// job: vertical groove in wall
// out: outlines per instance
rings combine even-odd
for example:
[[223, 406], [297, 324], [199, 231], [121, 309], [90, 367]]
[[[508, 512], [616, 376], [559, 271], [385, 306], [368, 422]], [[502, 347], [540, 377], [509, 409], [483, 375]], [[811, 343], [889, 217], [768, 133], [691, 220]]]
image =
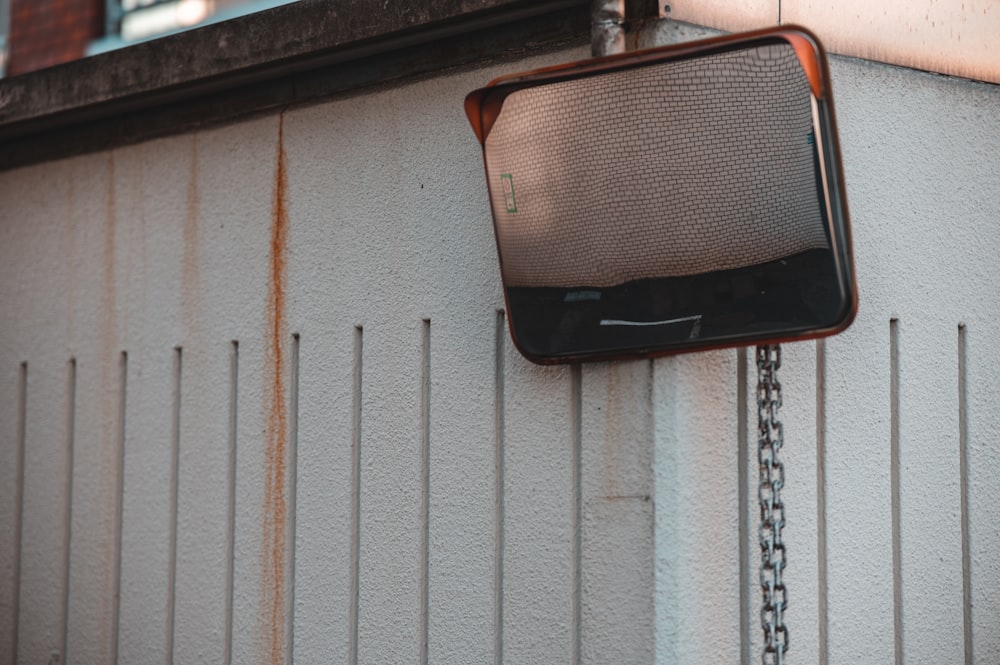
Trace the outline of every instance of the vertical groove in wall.
[[288, 562], [288, 579], [287, 584], [288, 592], [286, 612], [287, 621], [288, 661], [290, 665], [294, 663], [295, 625], [295, 602], [297, 498], [299, 402], [300, 352], [300, 335], [295, 332], [292, 336], [290, 389], [289, 460], [289, 475], [288, 486], [289, 498], [287, 551], [286, 558]]
[[572, 662], [577, 665], [582, 661], [581, 647], [582, 613], [582, 370], [581, 365], [576, 364], [571, 367], [571, 377], [570, 428], [572, 444], [572, 481], [573, 501], [572, 532], [573, 538], [572, 551], [572, 592], [573, 616], [572, 637]]
[[360, 578], [361, 488], [362, 402], [363, 378], [363, 327], [356, 326], [354, 334], [352, 425], [352, 437], [351, 538], [349, 603], [349, 665], [358, 665], [359, 589]]
[[28, 363], [23, 361], [20, 366], [18, 391], [17, 420], [17, 448], [15, 486], [14, 527], [14, 566], [12, 571], [13, 583], [12, 631], [10, 663], [17, 663], [19, 643], [20, 595], [22, 559], [23, 513], [26, 440], [27, 390]]
[[903, 625], [900, 512], [900, 467], [899, 444], [900, 420], [900, 404], [899, 331], [899, 320], [894, 318], [890, 320], [890, 448], [892, 545], [894, 640], [895, 665], [903, 665]]
[[116, 487], [117, 497], [114, 518], [113, 580], [114, 585], [112, 611], [111, 662], [117, 664], [119, 647], [122, 563], [123, 513], [124, 491], [125, 445], [128, 357], [127, 352], [122, 351], [120, 357], [120, 385], [116, 442], [116, 454], [117, 470]]
[[178, 514], [179, 465], [181, 415], [182, 347], [176, 347], [174, 357], [173, 413], [172, 418], [170, 476], [168, 552], [167, 617], [167, 655], [166, 662], [171, 665], [174, 660], [174, 634], [176, 587], [177, 532]]
[[227, 494], [226, 570], [225, 611], [226, 615], [224, 643], [224, 665], [232, 665], [233, 636], [234, 597], [235, 547], [236, 495], [237, 429], [239, 343], [235, 340], [231, 342], [230, 361], [228, 444]]
[[504, 310], [497, 310], [495, 324], [494, 428], [495, 460], [495, 493], [496, 501], [494, 545], [494, 665], [503, 665], [503, 634], [504, 618], [503, 609], [504, 587], [504, 559], [505, 537], [504, 527], [505, 513], [505, 445], [504, 430], [505, 404], [504, 400], [505, 382], [505, 343], [506, 335]]
[[421, 518], [420, 535], [420, 645], [419, 662], [423, 665], [428, 665], [429, 615], [429, 530], [430, 508], [430, 422], [431, 372], [430, 319], [424, 319], [422, 329], [421, 411], [421, 499], [420, 514]]
[[964, 664], [970, 665], [974, 663], [972, 623], [971, 562], [970, 516], [969, 507], [968, 438], [967, 350], [966, 331], [965, 324], [958, 324], [958, 403], [960, 482], [960, 501], [962, 552], [963, 610]]
[[826, 496], [826, 409], [826, 363], [825, 340], [821, 339], [816, 341], [816, 471], [817, 505], [816, 511], [817, 537], [818, 651], [818, 665], [828, 665], [828, 606], [827, 602], [828, 584], [827, 551]]
[[751, 636], [752, 596], [751, 591], [753, 587], [751, 538], [750, 527], [749, 444], [748, 399], [747, 348], [736, 349], [737, 362], [737, 428], [738, 524], [739, 585], [740, 603], [740, 665], [751, 665]]
[[71, 358], [68, 367], [68, 406], [67, 410], [66, 475], [64, 483], [64, 512], [63, 557], [62, 566], [63, 578], [61, 616], [60, 614], [61, 658], [63, 663], [67, 663], [68, 629], [70, 586], [70, 573], [72, 534], [72, 508], [73, 480], [75, 460], [76, 390], [77, 363], [75, 358]]

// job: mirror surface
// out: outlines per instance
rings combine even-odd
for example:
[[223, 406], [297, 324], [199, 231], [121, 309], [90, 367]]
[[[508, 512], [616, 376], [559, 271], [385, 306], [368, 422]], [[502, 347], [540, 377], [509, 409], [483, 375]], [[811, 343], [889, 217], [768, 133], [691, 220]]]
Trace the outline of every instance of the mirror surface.
[[713, 40], [703, 51], [689, 48], [675, 58], [670, 48], [610, 66], [567, 68], [505, 81], [469, 95], [482, 123], [485, 162], [511, 331], [518, 348], [535, 362], [555, 362], [628, 355], [645, 355], [832, 333], [847, 326], [855, 310], [848, 233], [828, 96], [818, 60], [802, 61], [803, 50], [778, 34], [750, 39]]

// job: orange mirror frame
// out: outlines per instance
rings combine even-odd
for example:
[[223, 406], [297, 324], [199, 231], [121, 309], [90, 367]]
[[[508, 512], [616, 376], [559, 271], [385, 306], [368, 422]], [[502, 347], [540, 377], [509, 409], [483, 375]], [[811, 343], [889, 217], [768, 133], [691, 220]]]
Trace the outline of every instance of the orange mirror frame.
[[817, 39], [802, 28], [784, 27], [588, 60], [499, 78], [466, 96], [465, 109], [483, 153], [510, 330], [516, 346], [530, 361], [546, 363], [637, 357], [818, 337], [838, 333], [856, 316], [857, 300], [846, 201], [826, 59]]

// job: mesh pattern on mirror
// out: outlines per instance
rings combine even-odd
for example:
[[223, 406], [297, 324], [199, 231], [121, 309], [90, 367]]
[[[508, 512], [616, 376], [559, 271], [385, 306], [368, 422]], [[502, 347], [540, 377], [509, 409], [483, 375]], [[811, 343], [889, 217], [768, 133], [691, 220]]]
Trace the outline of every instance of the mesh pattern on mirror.
[[639, 279], [688, 275], [760, 264], [811, 249], [829, 248], [818, 193], [810, 86], [791, 46], [779, 44], [648, 66], [520, 90], [508, 96], [486, 142], [486, 162], [506, 286], [608, 287]]

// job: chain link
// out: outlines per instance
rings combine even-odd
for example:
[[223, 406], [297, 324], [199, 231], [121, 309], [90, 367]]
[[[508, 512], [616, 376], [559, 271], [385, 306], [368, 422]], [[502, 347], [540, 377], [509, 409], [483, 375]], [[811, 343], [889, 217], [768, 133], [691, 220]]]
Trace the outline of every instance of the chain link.
[[784, 466], [779, 457], [783, 441], [783, 427], [777, 416], [782, 402], [781, 386], [776, 374], [781, 364], [781, 350], [779, 345], [762, 345], [757, 347], [758, 382], [757, 387], [758, 423], [758, 453], [760, 478], [758, 494], [761, 512], [759, 539], [761, 550], [760, 582], [763, 596], [760, 617], [764, 634], [763, 665], [782, 665], [789, 645], [788, 631], [784, 624], [784, 615], [787, 605], [787, 598], [783, 575], [786, 564], [786, 552], [782, 537], [782, 529], [785, 524], [785, 510], [780, 496], [785, 481]]

